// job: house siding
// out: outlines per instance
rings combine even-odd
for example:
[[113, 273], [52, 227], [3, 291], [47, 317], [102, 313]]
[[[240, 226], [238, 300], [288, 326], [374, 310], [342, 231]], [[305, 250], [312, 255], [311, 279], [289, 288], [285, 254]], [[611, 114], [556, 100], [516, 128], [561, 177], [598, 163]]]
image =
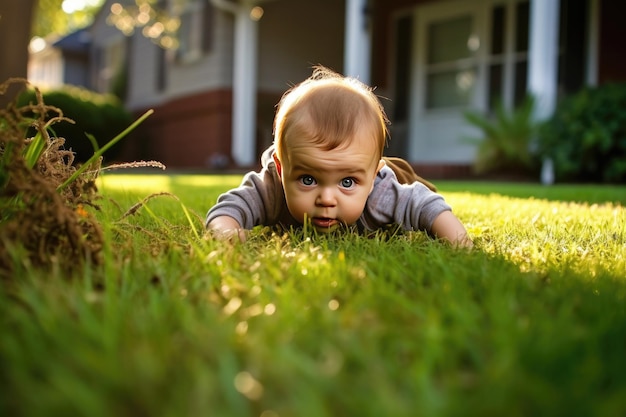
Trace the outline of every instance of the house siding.
[[86, 65], [84, 56], [72, 54], [67, 54], [63, 56], [64, 62], [64, 78], [63, 83], [89, 88], [89, 80], [84, 70]]
[[[209, 52], [203, 55], [197, 60], [189, 63], [177, 62], [170, 62], [168, 76], [167, 97], [174, 98], [188, 94], [194, 94], [200, 91], [228, 88], [232, 86], [233, 59], [232, 55], [233, 45], [233, 18], [229, 13], [220, 12], [216, 10], [214, 16], [212, 29], [214, 38]], [[207, 2], [206, 7], [213, 7]]]
[[[215, 13], [213, 21], [213, 41], [209, 52], [190, 62], [181, 62], [174, 57], [175, 51], [165, 51], [166, 57], [164, 64], [159, 61], [163, 59], [158, 46], [154, 44], [149, 40], [138, 34], [133, 36], [129, 78], [132, 82], [129, 86], [129, 94], [127, 102], [127, 106], [132, 110], [140, 109], [147, 106], [160, 104], [189, 95], [194, 95], [200, 92], [229, 88], [232, 84], [232, 67], [233, 21], [232, 17], [224, 13]], [[158, 71], [154, 70], [160, 65], [165, 65], [165, 80], [163, 89], [159, 90], [158, 85]]]

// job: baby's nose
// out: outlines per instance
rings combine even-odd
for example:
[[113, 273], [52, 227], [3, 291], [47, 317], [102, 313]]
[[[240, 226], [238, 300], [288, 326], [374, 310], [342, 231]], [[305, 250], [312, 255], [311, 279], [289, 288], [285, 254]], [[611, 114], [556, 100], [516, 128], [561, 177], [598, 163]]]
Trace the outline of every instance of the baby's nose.
[[327, 187], [321, 187], [318, 195], [316, 201], [316, 205], [321, 206], [327, 207], [336, 205], [336, 201], [334, 192], [331, 188]]

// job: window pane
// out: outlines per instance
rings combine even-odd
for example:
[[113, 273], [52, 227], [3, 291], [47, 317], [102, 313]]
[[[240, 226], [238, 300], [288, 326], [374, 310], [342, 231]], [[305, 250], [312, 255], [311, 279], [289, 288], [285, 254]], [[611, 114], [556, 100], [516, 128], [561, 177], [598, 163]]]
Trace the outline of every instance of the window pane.
[[528, 50], [528, 40], [529, 34], [528, 30], [529, 20], [529, 4], [526, 0], [526, 2], [522, 2], [517, 5], [516, 10], [516, 52], [524, 52]]
[[184, 55], [192, 50], [191, 37], [193, 26], [193, 15], [189, 12], [185, 12], [180, 18], [181, 24], [178, 30], [179, 45], [178, 52], [180, 55]]
[[427, 75], [427, 86], [426, 108], [431, 109], [446, 108], [451, 107], [464, 106], [468, 104], [475, 85], [475, 71], [472, 69], [463, 71], [450, 71]]
[[494, 55], [502, 54], [504, 50], [505, 24], [505, 9], [503, 6], [493, 7], [492, 16], [492, 31], [491, 36], [492, 40], [491, 45], [491, 53]]
[[429, 42], [428, 49], [428, 64], [434, 64], [444, 62], [454, 61], [460, 59], [471, 57], [470, 42], [471, 38], [472, 20], [471, 16], [465, 16], [429, 25], [428, 32], [428, 38]]
[[521, 61], [516, 64], [515, 69], [515, 90], [514, 103], [516, 106], [522, 103], [526, 95], [527, 89], [527, 61]]
[[503, 64], [494, 64], [490, 66], [489, 73], [489, 103], [489, 110], [493, 110], [497, 102], [501, 100], [502, 90], [502, 86]]
[[98, 92], [107, 93], [111, 92], [112, 83], [113, 79], [118, 72], [123, 69], [125, 49], [125, 42], [121, 40], [104, 46], [99, 49], [97, 61], [99, 64], [98, 72], [97, 89]]
[[213, 44], [213, 30], [214, 32], [213, 23], [214, 7], [210, 1], [205, 1], [202, 7], [202, 13], [203, 17], [202, 26], [202, 48], [203, 52], [210, 52], [212, 48]]

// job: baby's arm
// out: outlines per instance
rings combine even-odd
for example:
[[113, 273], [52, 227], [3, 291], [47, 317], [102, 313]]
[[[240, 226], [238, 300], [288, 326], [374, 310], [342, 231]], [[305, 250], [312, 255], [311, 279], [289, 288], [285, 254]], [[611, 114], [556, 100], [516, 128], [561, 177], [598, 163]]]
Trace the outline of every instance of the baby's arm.
[[458, 219], [451, 211], [446, 210], [440, 213], [435, 219], [432, 225], [431, 230], [432, 234], [438, 238], [446, 240], [456, 247], [464, 247], [469, 248], [473, 247], [473, 243], [468, 235], [466, 230], [462, 223]]
[[268, 166], [268, 162], [272, 162], [271, 155], [267, 150], [262, 159], [263, 169], [259, 172], [250, 172], [245, 175], [240, 186], [219, 196], [217, 203], [207, 212], [206, 227], [210, 235], [219, 239], [235, 241], [246, 241], [247, 231], [258, 225], [275, 223], [282, 199], [282, 189], [278, 175], [273, 167]]
[[246, 232], [238, 222], [233, 217], [222, 215], [212, 219], [207, 225], [207, 229], [212, 236], [221, 240], [225, 240], [236, 241], [237, 239], [243, 243], [246, 239]]

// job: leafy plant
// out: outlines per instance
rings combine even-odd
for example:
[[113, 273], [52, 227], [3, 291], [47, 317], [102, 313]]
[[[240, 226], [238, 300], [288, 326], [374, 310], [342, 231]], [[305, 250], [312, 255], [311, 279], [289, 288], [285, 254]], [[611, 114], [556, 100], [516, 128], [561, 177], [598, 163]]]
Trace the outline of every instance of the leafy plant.
[[539, 138], [539, 150], [541, 154], [551, 158], [554, 163], [556, 179], [572, 181], [609, 182], [626, 182], [626, 83], [622, 84], [606, 84], [599, 87], [584, 89], [560, 102], [552, 118], [541, 127]]
[[474, 164], [474, 168], [477, 173], [492, 173], [521, 174], [526, 175], [532, 173], [536, 168], [535, 160], [531, 150], [531, 146], [537, 126], [533, 119], [533, 112], [535, 100], [532, 96], [527, 96], [523, 102], [511, 112], [501, 102], [497, 104], [493, 115], [487, 115], [476, 112], [466, 112], [464, 115], [467, 122], [482, 131], [482, 137], [468, 138], [466, 140], [477, 145], [477, 154]]

